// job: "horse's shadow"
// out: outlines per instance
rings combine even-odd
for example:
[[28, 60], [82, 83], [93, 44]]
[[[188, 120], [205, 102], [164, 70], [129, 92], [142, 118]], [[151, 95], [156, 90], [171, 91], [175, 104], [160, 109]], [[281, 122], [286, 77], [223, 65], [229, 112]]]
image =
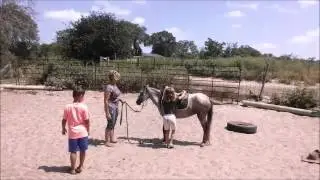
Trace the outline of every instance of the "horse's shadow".
[[70, 171], [70, 166], [39, 166], [38, 169], [41, 169], [48, 173], [50, 172], [63, 173], [69, 173]]
[[[156, 138], [145, 138], [129, 137], [129, 140], [136, 141], [140, 142], [139, 143], [138, 146], [141, 147], [154, 148], [152, 149], [166, 148], [166, 146], [162, 143], [162, 139]], [[185, 146], [199, 146], [199, 143], [195, 142], [183, 141], [178, 140], [174, 140], [173, 143], [174, 145]], [[127, 140], [127, 137], [119, 137], [117, 138]]]

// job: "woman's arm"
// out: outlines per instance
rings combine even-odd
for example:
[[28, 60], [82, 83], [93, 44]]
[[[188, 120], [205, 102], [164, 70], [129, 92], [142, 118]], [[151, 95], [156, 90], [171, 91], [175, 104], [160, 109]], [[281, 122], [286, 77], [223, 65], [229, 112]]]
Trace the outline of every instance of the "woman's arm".
[[108, 106], [108, 102], [110, 97], [110, 92], [104, 92], [104, 108], [106, 115], [107, 118], [110, 118], [110, 114]]

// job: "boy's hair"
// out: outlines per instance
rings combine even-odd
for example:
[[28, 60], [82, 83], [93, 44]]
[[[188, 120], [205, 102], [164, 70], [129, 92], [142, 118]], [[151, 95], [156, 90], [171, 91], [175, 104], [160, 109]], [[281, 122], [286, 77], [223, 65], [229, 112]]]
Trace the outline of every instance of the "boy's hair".
[[80, 86], [76, 86], [73, 90], [73, 97], [76, 98], [83, 96], [85, 93], [85, 89]]

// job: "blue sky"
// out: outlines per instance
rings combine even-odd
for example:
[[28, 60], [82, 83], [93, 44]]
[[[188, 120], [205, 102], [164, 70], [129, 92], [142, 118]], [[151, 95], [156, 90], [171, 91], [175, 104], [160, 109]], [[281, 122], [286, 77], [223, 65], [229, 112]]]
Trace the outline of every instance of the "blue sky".
[[[278, 56], [284, 54], [292, 54], [302, 58], [315, 57], [319, 60], [319, 1], [314, 0], [296, 1], [205, 1], [184, 1], [180, 0], [172, 1], [153, 0], [119, 1], [78, 1], [74, 0], [70, 1], [64, 1], [60, 0], [52, 1], [45, 0], [41, 1], [36, 1], [36, 20], [38, 24], [41, 42], [46, 43], [54, 41], [56, 31], [61, 30], [68, 26], [69, 22], [79, 19], [81, 15], [85, 16], [92, 10], [97, 10], [114, 13], [119, 18], [127, 20], [147, 27], [147, 32], [150, 33], [166, 30], [173, 33], [177, 40], [194, 40], [200, 49], [204, 45], [204, 41], [209, 37], [218, 41], [233, 42], [250, 45], [264, 53], [272, 53]], [[149, 52], [150, 48], [143, 48], [145, 52]]]

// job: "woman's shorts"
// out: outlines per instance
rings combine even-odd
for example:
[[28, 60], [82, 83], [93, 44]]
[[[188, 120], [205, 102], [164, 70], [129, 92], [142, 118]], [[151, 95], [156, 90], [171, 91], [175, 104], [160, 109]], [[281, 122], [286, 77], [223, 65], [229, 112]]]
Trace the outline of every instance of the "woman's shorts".
[[72, 153], [79, 151], [83, 152], [87, 150], [88, 148], [88, 136], [84, 137], [76, 139], [69, 139], [68, 143], [69, 145], [69, 152], [73, 152]]
[[105, 128], [110, 129], [114, 129], [115, 126], [117, 121], [118, 115], [118, 108], [110, 108], [109, 106], [109, 111], [111, 118], [112, 119], [108, 119], [107, 122], [107, 127]]
[[163, 116], [163, 120], [164, 130], [176, 130], [176, 116], [173, 114], [166, 114]]

